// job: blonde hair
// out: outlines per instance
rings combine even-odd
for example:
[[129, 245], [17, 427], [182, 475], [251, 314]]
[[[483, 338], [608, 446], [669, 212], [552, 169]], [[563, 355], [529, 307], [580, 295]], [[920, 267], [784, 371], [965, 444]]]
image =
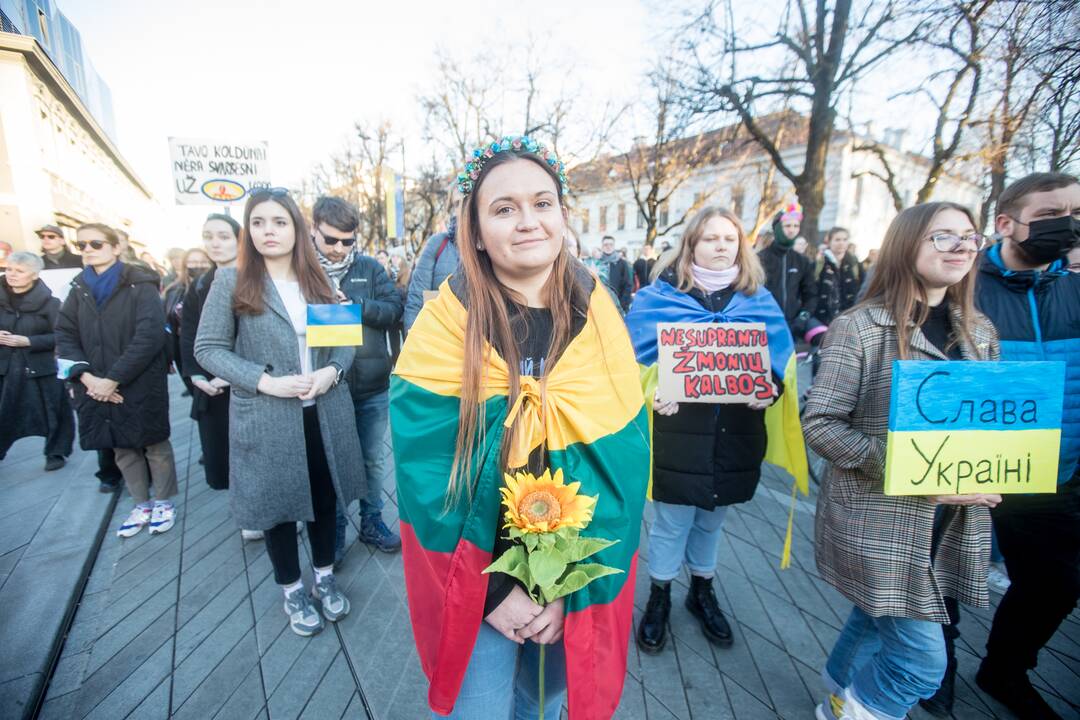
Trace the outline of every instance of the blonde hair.
[[676, 288], [682, 292], [687, 292], [695, 286], [691, 269], [695, 247], [704, 235], [705, 228], [709, 221], [718, 217], [726, 219], [733, 224], [736, 229], [738, 238], [738, 249], [735, 261], [739, 268], [739, 272], [731, 287], [736, 291], [746, 295], [753, 295], [765, 281], [765, 272], [756, 254], [753, 250], [739, 218], [732, 211], [716, 206], [710, 206], [702, 209], [692, 218], [678, 243], [658, 259], [650, 277], [654, 279], [670, 266], [674, 266], [676, 278]]

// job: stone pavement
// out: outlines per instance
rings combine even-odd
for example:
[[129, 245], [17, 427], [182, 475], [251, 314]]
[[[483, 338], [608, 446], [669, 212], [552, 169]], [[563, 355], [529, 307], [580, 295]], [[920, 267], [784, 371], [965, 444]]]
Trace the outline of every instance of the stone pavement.
[[[114, 529], [130, 509], [127, 496], [120, 498], [48, 688], [42, 718], [338, 718], [412, 719], [426, 717], [426, 687], [412, 643], [400, 556], [377, 553], [354, 543], [338, 578], [352, 600], [352, 614], [316, 637], [304, 640], [289, 631], [262, 542], [243, 544], [229, 514], [225, 494], [208, 489], [202, 477], [197, 436], [183, 416], [187, 402], [174, 394], [174, 442], [180, 475], [179, 522], [164, 535], [117, 539]], [[812, 546], [813, 498], [799, 501], [792, 568], [778, 570], [791, 487], [770, 467], [755, 498], [728, 513], [717, 587], [721, 604], [733, 619], [737, 639], [731, 649], [717, 649], [704, 640], [682, 603], [688, 587], [685, 576], [673, 588], [672, 641], [658, 657], [640, 654], [631, 642], [628, 676], [617, 718], [659, 720], [673, 718], [812, 718], [814, 704], [822, 695], [819, 671], [850, 605], [816, 577]], [[1064, 717], [1080, 717], [1080, 617], [1073, 615], [1042, 654], [1036, 681]], [[961, 630], [957, 718], [1009, 717], [1007, 712], [976, 689], [972, 680], [993, 612], [966, 610]], [[637, 615], [648, 597], [644, 562], [637, 587]], [[393, 487], [388, 489], [386, 520], [396, 525]]]

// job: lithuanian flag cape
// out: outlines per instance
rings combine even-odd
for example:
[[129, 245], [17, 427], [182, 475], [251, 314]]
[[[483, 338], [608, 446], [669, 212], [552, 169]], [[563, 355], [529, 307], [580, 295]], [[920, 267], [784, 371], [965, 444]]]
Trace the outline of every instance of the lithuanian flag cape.
[[765, 460], [786, 469], [795, 479], [792, 490], [792, 505], [780, 567], [789, 566], [793, 516], [797, 489], [804, 495], [808, 495], [808, 470], [805, 447], [799, 419], [796, 360], [794, 342], [781, 310], [770, 292], [761, 286], [752, 296], [735, 293], [728, 305], [718, 313], [710, 312], [688, 294], [679, 291], [664, 279], [657, 279], [654, 283], [638, 292], [626, 320], [638, 361], [647, 403], [650, 407], [657, 388], [657, 324], [680, 322], [708, 323], [763, 322], [766, 326], [772, 370], [783, 382], [784, 390], [779, 400], [765, 412], [768, 441]]
[[414, 636], [424, 672], [430, 680], [429, 703], [434, 712], [447, 715], [454, 706], [482, 620], [488, 577], [481, 572], [489, 563], [501, 511], [499, 494], [504, 468], [499, 467], [499, 448], [506, 425], [518, 418], [518, 439], [510, 449], [510, 465], [524, 465], [529, 451], [544, 442], [552, 470], [561, 468], [567, 481], [581, 482], [581, 493], [598, 497], [592, 522], [582, 534], [620, 541], [589, 559], [625, 571], [598, 579], [567, 598], [564, 637], [570, 716], [576, 720], [609, 719], [619, 702], [626, 669], [640, 525], [649, 471], [648, 424], [634, 351], [619, 313], [604, 288], [594, 281], [586, 324], [550, 371], [543, 387], [532, 377], [520, 377], [519, 401], [508, 407], [509, 377], [505, 361], [492, 349], [481, 399], [486, 407], [486, 436], [473, 461], [473, 497], [447, 509], [445, 500], [453, 460], [458, 420], [467, 311], [453, 291], [456, 279], [444, 281], [437, 298], [427, 302], [408, 336], [391, 382], [390, 410], [407, 590]]

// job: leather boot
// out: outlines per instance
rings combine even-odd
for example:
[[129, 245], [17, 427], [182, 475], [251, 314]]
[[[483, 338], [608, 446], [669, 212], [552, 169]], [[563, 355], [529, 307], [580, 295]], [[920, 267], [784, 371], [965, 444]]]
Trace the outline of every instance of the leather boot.
[[652, 582], [649, 599], [643, 616], [640, 622], [636, 638], [638, 646], [644, 653], [653, 654], [661, 652], [666, 643], [667, 635], [667, 625], [671, 609], [670, 590], [670, 583], [661, 584]]
[[733, 636], [730, 626], [719, 606], [712, 583], [712, 578], [705, 578], [692, 575], [690, 591], [685, 602], [687, 610], [700, 621], [703, 634], [711, 641], [719, 646], [726, 647], [733, 644]]

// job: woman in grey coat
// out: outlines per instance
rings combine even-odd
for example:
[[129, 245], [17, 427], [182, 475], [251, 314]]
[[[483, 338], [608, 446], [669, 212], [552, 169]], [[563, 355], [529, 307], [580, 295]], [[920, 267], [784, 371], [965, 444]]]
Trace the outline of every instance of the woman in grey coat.
[[314, 567], [313, 593], [327, 619], [335, 622], [349, 612], [349, 602], [337, 587], [333, 575], [336, 500], [347, 506], [363, 493], [364, 468], [350, 394], [341, 376], [353, 361], [353, 347], [307, 348], [306, 305], [335, 302], [331, 284], [317, 262], [302, 213], [285, 189], [261, 189], [252, 193], [247, 202], [237, 269], [223, 268], [217, 273], [204, 306], [195, 343], [195, 356], [200, 366], [231, 385], [229, 417], [230, 506], [236, 520], [242, 528], [263, 530], [276, 581], [284, 587], [285, 609], [294, 632], [310, 636], [323, 628], [322, 621], [301, 581], [295, 521], [306, 520]]
[[822, 344], [820, 369], [808, 398], [802, 425], [808, 445], [832, 465], [818, 500], [815, 529], [817, 567], [822, 577], [855, 605], [831, 652], [822, 676], [832, 695], [816, 709], [817, 720], [900, 720], [918, 702], [935, 696], [951, 661], [941, 624], [949, 621], [948, 605], [957, 601], [983, 607], [988, 605], [986, 577], [990, 548], [990, 508], [1000, 502], [1000, 495], [888, 496], [882, 491], [890, 405], [892, 370], [894, 360], [997, 360], [1001, 353], [993, 326], [973, 307], [974, 261], [984, 242], [969, 211], [951, 202], [919, 204], [898, 214], [885, 234], [877, 272], [864, 302], [834, 320]]

